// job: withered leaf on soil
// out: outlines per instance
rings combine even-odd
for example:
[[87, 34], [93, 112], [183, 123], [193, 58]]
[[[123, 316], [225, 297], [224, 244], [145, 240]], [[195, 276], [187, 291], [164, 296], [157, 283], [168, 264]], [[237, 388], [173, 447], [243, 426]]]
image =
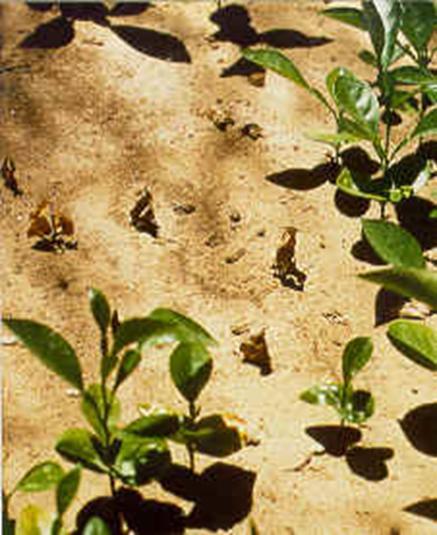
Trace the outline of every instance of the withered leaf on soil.
[[305, 273], [300, 270], [297, 266], [295, 257], [297, 228], [291, 227], [287, 227], [282, 236], [281, 243], [276, 253], [276, 260], [273, 267], [274, 271], [274, 276], [280, 279], [281, 283], [285, 286], [290, 287], [299, 291], [303, 291], [305, 282], [307, 277]]
[[134, 207], [130, 212], [130, 221], [137, 231], [147, 233], [157, 239], [159, 227], [155, 217], [153, 206], [153, 201], [152, 196], [148, 189], [145, 187]]
[[16, 179], [15, 174], [16, 169], [14, 161], [10, 157], [5, 157], [1, 169], [1, 173], [5, 186], [13, 192], [16, 197], [23, 194], [22, 190], [19, 188], [18, 183]]
[[245, 341], [241, 343], [240, 350], [244, 356], [243, 361], [256, 366], [260, 369], [261, 375], [269, 375], [273, 370], [270, 356], [265, 338], [265, 329], [256, 334], [252, 335]]
[[74, 225], [72, 220], [63, 214], [55, 210], [53, 204], [45, 199], [30, 216], [30, 224], [26, 236], [40, 238], [33, 248], [46, 251], [53, 251], [69, 249], [75, 249], [78, 243], [72, 239], [74, 235]]

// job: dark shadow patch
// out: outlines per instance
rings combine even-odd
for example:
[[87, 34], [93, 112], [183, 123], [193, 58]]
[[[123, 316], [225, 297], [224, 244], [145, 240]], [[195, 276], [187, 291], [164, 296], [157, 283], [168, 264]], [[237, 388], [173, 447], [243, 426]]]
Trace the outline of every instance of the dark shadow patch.
[[98, 24], [107, 25], [106, 17], [108, 13], [108, 9], [102, 3], [94, 2], [68, 2], [59, 4], [59, 8], [63, 16], [68, 19], [90, 21], [94, 22]]
[[256, 474], [232, 465], [219, 462], [209, 467], [199, 475], [192, 474], [189, 469], [178, 465], [169, 470], [165, 477], [160, 480], [164, 489], [190, 501], [195, 502], [194, 507], [186, 519], [185, 527], [213, 530], [228, 530], [248, 516], [252, 508], [254, 483], [256, 478]]
[[422, 453], [431, 456], [437, 456], [437, 403], [428, 404], [422, 405], [408, 412], [400, 422], [401, 428], [412, 446]]
[[357, 443], [361, 440], [362, 434], [360, 430], [354, 427], [330, 425], [328, 426], [314, 426], [306, 428], [305, 432], [312, 438], [324, 447], [324, 452], [335, 457], [340, 457], [345, 455], [350, 446]]
[[386, 263], [380, 259], [363, 235], [361, 239], [354, 243], [351, 249], [351, 253], [355, 259], [368, 263], [375, 266], [379, 266], [386, 265]]
[[421, 144], [418, 150], [418, 154], [419, 152], [426, 160], [430, 160], [434, 162], [435, 163], [437, 163], [437, 141], [431, 140], [430, 140]]
[[22, 40], [19, 46], [23, 48], [30, 49], [38, 48], [45, 49], [51, 49], [60, 48], [68, 45], [73, 39], [75, 34], [72, 22], [63, 17], [58, 17], [46, 23], [42, 24], [36, 28], [34, 32]]
[[159, 32], [154, 30], [122, 25], [110, 26], [116, 35], [137, 51], [159, 59], [173, 62], [190, 63], [191, 58], [183, 42], [177, 38], [167, 33]]
[[375, 327], [385, 324], [399, 317], [400, 310], [409, 299], [385, 289], [381, 288], [376, 295], [375, 306]]
[[87, 503], [79, 512], [76, 518], [76, 530], [73, 535], [80, 535], [83, 533], [85, 526], [90, 519], [95, 516], [101, 518], [110, 529], [111, 535], [122, 535], [122, 528], [115, 499], [111, 497], [98, 497]]
[[27, 1], [26, 4], [29, 8], [35, 11], [45, 12], [50, 10], [53, 8], [54, 4], [53, 2], [43, 2]]
[[256, 29], [251, 26], [250, 21], [250, 17], [247, 9], [242, 6], [234, 4], [219, 9], [210, 16], [210, 20], [220, 28], [212, 37], [215, 41], [230, 42], [239, 46], [244, 47], [251, 46], [255, 44], [260, 40]]
[[253, 75], [257, 73], [264, 73], [265, 69], [251, 62], [244, 58], [240, 58], [240, 59], [229, 67], [225, 68], [222, 72], [220, 76], [224, 78], [226, 77], [239, 76], [248, 77]]
[[386, 461], [394, 457], [394, 451], [390, 448], [369, 448], [356, 446], [348, 450], [346, 454], [346, 460], [352, 472], [369, 481], [381, 481], [387, 478], [389, 474]]
[[341, 152], [341, 158], [342, 164], [352, 172], [356, 172], [365, 175], [372, 175], [378, 172], [380, 166], [378, 162], [372, 159], [366, 151], [360, 147], [354, 146], [349, 148], [348, 148]]
[[370, 206], [370, 200], [350, 195], [344, 192], [339, 189], [337, 189], [334, 196], [334, 200], [336, 208], [344, 215], [351, 218], [355, 218], [363, 216], [368, 210]]
[[290, 169], [277, 173], [273, 173], [265, 178], [270, 182], [285, 188], [304, 191], [314, 189], [321, 186], [328, 181], [334, 182], [340, 171], [340, 167], [335, 162], [330, 162], [326, 163], [320, 164], [311, 169], [304, 169], [298, 168]]
[[406, 507], [402, 510], [431, 520], [437, 521], [437, 499], [426, 499]]
[[121, 2], [116, 4], [114, 8], [110, 11], [108, 15], [112, 17], [113, 16], [133, 16], [141, 14], [151, 7], [151, 4], [148, 2]]
[[432, 201], [419, 197], [413, 197], [403, 201], [396, 205], [396, 212], [398, 220], [401, 226], [411, 233], [419, 242], [423, 250], [428, 250], [437, 247], [437, 220], [429, 218], [430, 213], [436, 206]]
[[122, 488], [117, 492], [116, 496], [117, 508], [121, 511], [129, 529], [137, 535], [178, 535], [184, 533], [185, 529], [185, 523], [184, 514], [181, 508], [173, 504], [143, 498], [140, 493], [132, 489]]
[[325, 37], [310, 37], [296, 30], [280, 29], [273, 29], [259, 34], [259, 42], [277, 48], [308, 48], [320, 46], [330, 43], [333, 40]]

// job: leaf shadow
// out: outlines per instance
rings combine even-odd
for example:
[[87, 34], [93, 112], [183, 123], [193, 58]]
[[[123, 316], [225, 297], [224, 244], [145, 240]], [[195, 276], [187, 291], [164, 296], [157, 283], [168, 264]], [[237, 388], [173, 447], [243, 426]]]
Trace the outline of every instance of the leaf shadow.
[[383, 288], [380, 288], [377, 293], [375, 301], [375, 327], [385, 324], [393, 320], [398, 318], [401, 310], [404, 305], [409, 299]]
[[351, 252], [352, 256], [356, 259], [367, 263], [373, 266], [381, 266], [386, 264], [376, 253], [367, 240], [363, 234], [362, 234], [361, 238], [353, 244], [351, 248]]
[[340, 171], [340, 166], [333, 162], [330, 162], [317, 165], [311, 169], [295, 168], [288, 169], [284, 171], [267, 175], [266, 180], [272, 183], [288, 189], [299, 190], [304, 191], [314, 189], [322, 185], [328, 181], [334, 182]]
[[403, 509], [403, 511], [408, 512], [437, 522], [437, 499], [426, 499], [415, 503], [408, 506]]
[[370, 201], [367, 199], [352, 196], [344, 192], [339, 189], [337, 189], [334, 196], [334, 202], [337, 209], [344, 215], [351, 218], [355, 218], [363, 216], [368, 210], [370, 206]]
[[194, 506], [186, 518], [185, 525], [189, 528], [207, 529], [215, 531], [220, 530], [228, 530], [248, 516], [252, 508], [253, 498], [253, 489], [256, 477], [255, 473], [226, 463], [218, 462], [207, 468], [199, 475], [193, 474], [188, 468], [178, 465], [173, 465], [167, 474], [160, 482], [164, 489], [189, 501], [194, 502]]
[[437, 220], [429, 217], [430, 212], [437, 206], [432, 201], [416, 196], [405, 200], [396, 205], [396, 212], [398, 220], [401, 226], [411, 233], [417, 240], [420, 244], [423, 250], [429, 250], [437, 247]]
[[[316, 37], [308, 36], [296, 30], [284, 29], [274, 29], [260, 32], [253, 26], [249, 12], [245, 7], [236, 4], [232, 4], [227, 6], [219, 8], [210, 16], [210, 20], [220, 28], [212, 35], [212, 39], [216, 41], [227, 42], [234, 44], [242, 48], [253, 46], [259, 44], [265, 44], [269, 46], [282, 49], [299, 48], [306, 48], [325, 45], [333, 40], [326, 37]], [[251, 71], [249, 65], [255, 65], [241, 57], [237, 62], [222, 71], [221, 77], [227, 77], [239, 75], [246, 76], [255, 72], [262, 72], [265, 70], [256, 65], [256, 71]]]
[[134, 49], [144, 54], [163, 60], [182, 63], [191, 63], [191, 57], [182, 41], [170, 34], [149, 29], [123, 25], [112, 25], [111, 28], [116, 35]]
[[26, 49], [33, 49], [37, 48], [42, 49], [47, 49], [60, 48], [66, 46], [71, 43], [75, 36], [75, 32], [71, 21], [62, 16], [54, 18], [50, 21], [39, 26], [29, 35], [22, 40], [19, 46]]
[[423, 404], [408, 412], [399, 423], [402, 430], [412, 446], [420, 452], [430, 456], [437, 457], [437, 403]]
[[324, 426], [311, 426], [306, 428], [305, 431], [308, 435], [325, 448], [323, 453], [336, 457], [341, 457], [345, 455], [350, 446], [359, 442], [362, 438], [362, 434], [360, 430], [354, 427], [334, 425], [328, 425]]

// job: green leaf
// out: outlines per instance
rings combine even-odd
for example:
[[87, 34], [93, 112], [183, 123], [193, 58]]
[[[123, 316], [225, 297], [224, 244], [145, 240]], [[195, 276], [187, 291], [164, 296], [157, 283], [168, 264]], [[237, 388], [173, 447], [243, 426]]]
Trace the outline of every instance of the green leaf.
[[174, 413], [156, 412], [136, 419], [124, 428], [123, 432], [133, 434], [144, 437], [167, 437], [177, 432], [180, 426], [180, 417]]
[[392, 268], [375, 271], [359, 275], [362, 279], [381, 285], [386, 289], [407, 297], [416, 299], [430, 305], [433, 309], [437, 309], [437, 274], [426, 269], [394, 267]]
[[387, 335], [392, 343], [401, 353], [414, 362], [424, 367], [433, 371], [437, 371], [437, 333], [435, 329], [417, 322], [404, 320], [397, 320], [389, 324]]
[[174, 331], [177, 340], [181, 342], [197, 342], [206, 346], [213, 345], [217, 345], [217, 343], [210, 333], [199, 324], [193, 320], [186, 316], [173, 310], [165, 308], [156, 308], [149, 316], [149, 318], [163, 323], [169, 326], [170, 329]]
[[307, 137], [317, 142], [327, 144], [334, 147], [339, 146], [344, 144], [353, 143], [360, 139], [360, 138], [349, 132], [331, 133], [311, 132], [307, 133]]
[[400, 5], [398, 0], [371, 0], [373, 1], [364, 0], [363, 5], [365, 23], [368, 29], [379, 63], [384, 71], [387, 69], [391, 62], [394, 54], [396, 41], [401, 19]]
[[338, 108], [347, 114], [362, 127], [368, 132], [371, 139], [375, 138], [378, 134], [379, 108], [378, 100], [371, 87], [365, 82], [357, 78], [354, 74], [344, 68], [338, 75], [333, 86], [333, 95]]
[[123, 435], [123, 437], [119, 452], [116, 458], [114, 467], [118, 476], [124, 484], [136, 486], [146, 484], [151, 480], [160, 477], [169, 465], [171, 460], [170, 453], [164, 440], [157, 438], [144, 438], [133, 435]]
[[95, 320], [99, 327], [102, 334], [106, 333], [107, 329], [109, 325], [111, 316], [110, 307], [108, 302], [105, 296], [101, 291], [97, 289], [91, 288], [89, 291], [89, 301], [92, 313]]
[[366, 26], [362, 11], [358, 9], [354, 8], [344, 7], [339, 7], [337, 8], [331, 8], [320, 11], [322, 12], [320, 13], [330, 18], [344, 23], [359, 29], [364, 30], [366, 29]]
[[326, 405], [331, 406], [336, 408], [340, 407], [341, 403], [341, 399], [342, 389], [341, 385], [333, 384], [324, 384], [320, 385], [316, 385], [305, 391], [301, 393], [300, 398], [301, 400], [314, 405]]
[[118, 369], [114, 385], [114, 391], [129, 377], [141, 362], [141, 355], [140, 351], [134, 350], [127, 350], [124, 354]]
[[79, 362], [73, 349], [65, 339], [50, 328], [42, 324], [30, 320], [4, 319], [3, 322], [16, 336], [45, 366], [79, 390], [83, 388], [82, 374]]
[[54, 519], [53, 515], [42, 509], [34, 505], [28, 505], [21, 511], [16, 524], [16, 529], [15, 531], [16, 535], [51, 535], [52, 531], [52, 527]]
[[396, 83], [404, 85], [422, 85], [437, 84], [437, 77], [432, 74], [431, 72], [426, 69], [421, 68], [414, 66], [404, 65], [390, 71], [389, 74], [390, 76]]
[[366, 391], [358, 390], [356, 391], [350, 391], [347, 396], [346, 401], [343, 407], [339, 412], [344, 420], [356, 424], [360, 424], [367, 420], [374, 414], [375, 406], [375, 401], [372, 395]]
[[414, 48], [419, 52], [426, 50], [428, 44], [432, 36], [436, 17], [436, 9], [433, 0], [422, 0], [418, 1], [402, 0], [401, 3], [402, 7], [401, 26], [402, 32]]
[[417, 241], [410, 233], [401, 227], [388, 221], [378, 220], [363, 219], [362, 224], [363, 232], [366, 239], [377, 254], [386, 263], [401, 267], [424, 268], [425, 264], [420, 244]]
[[384, 202], [388, 200], [388, 194], [385, 189], [386, 185], [384, 181], [379, 179], [375, 180], [368, 176], [360, 174], [345, 167], [341, 172], [337, 179], [336, 184], [340, 190], [350, 195], [357, 197]]
[[371, 66], [376, 68], [377, 66], [377, 59], [373, 53], [367, 50], [362, 50], [358, 53], [358, 57], [365, 63]]
[[77, 466], [67, 473], [59, 482], [57, 487], [56, 498], [58, 516], [62, 517], [76, 496], [79, 487], [81, 476], [81, 467]]
[[149, 338], [157, 336], [169, 335], [174, 338], [174, 333], [170, 326], [150, 318], [135, 318], [124, 321], [120, 324], [115, 334], [114, 343], [112, 354], [116, 354], [125, 347], [133, 343], [145, 342]]
[[364, 367], [371, 357], [373, 350], [373, 345], [371, 339], [368, 337], [357, 337], [348, 342], [343, 353], [342, 360], [342, 368], [343, 380], [346, 386], [350, 383], [354, 376]]
[[[103, 441], [106, 438], [105, 429], [103, 425], [105, 407], [102, 386], [99, 384], [91, 384], [83, 394], [81, 406], [82, 412], [88, 422], [97, 434]], [[118, 399], [107, 389], [106, 392], [106, 402], [111, 404], [107, 419], [107, 424], [109, 429], [114, 429], [120, 417], [121, 405]]]
[[73, 428], [75, 429], [69, 429], [62, 434], [55, 447], [56, 451], [67, 460], [74, 463], [79, 463], [91, 470], [102, 473], [107, 472], [107, 469], [103, 463], [94, 445], [95, 437], [86, 429]]
[[188, 401], [192, 401], [196, 400], [201, 391], [207, 383], [211, 375], [213, 363], [211, 357], [205, 347], [199, 344], [181, 343], [176, 348], [170, 356], [170, 371], [173, 382], [179, 391]]
[[100, 517], [94, 516], [89, 519], [84, 528], [82, 535], [111, 535], [111, 531], [106, 524]]
[[412, 138], [420, 136], [421, 137], [429, 135], [437, 135], [437, 107], [432, 109], [432, 110], [424, 116], [423, 116], [416, 128], [412, 134]]
[[286, 56], [277, 50], [271, 49], [245, 49], [241, 52], [244, 58], [264, 68], [272, 71], [290, 80], [300, 87], [305, 89], [322, 103], [326, 108], [331, 109], [329, 104], [324, 96], [315, 88], [310, 85], [305, 79], [295, 64]]
[[16, 490], [24, 492], [38, 492], [47, 490], [56, 485], [63, 476], [64, 472], [60, 465], [58, 463], [50, 461], [46, 461], [31, 468], [21, 479], [16, 486]]
[[241, 434], [237, 428], [228, 424], [222, 415], [213, 415], [200, 419], [192, 429], [184, 429], [182, 434], [195, 448], [198, 452], [215, 457], [225, 457], [234, 453], [242, 448], [243, 444]]

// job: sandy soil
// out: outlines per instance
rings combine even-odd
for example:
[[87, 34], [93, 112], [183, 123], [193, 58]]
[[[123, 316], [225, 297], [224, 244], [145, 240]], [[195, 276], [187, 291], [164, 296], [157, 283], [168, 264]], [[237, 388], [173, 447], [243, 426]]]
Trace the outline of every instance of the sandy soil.
[[[2, 64], [20, 68], [2, 73], [1, 154], [13, 157], [24, 196], [16, 197], [2, 185], [0, 192], [3, 314], [40, 320], [61, 331], [79, 352], [88, 380], [97, 375], [95, 331], [88, 308], [86, 290], [91, 285], [102, 289], [124, 317], [146, 314], [156, 306], [168, 306], [192, 316], [207, 327], [220, 342], [212, 381], [201, 397], [205, 413], [225, 408], [248, 420], [262, 441], [225, 460], [255, 478], [252, 503], [237, 522], [220, 531], [235, 534], [249, 534], [249, 518], [255, 519], [261, 534], [334, 535], [432, 535], [437, 529], [432, 520], [403, 511], [408, 505], [436, 495], [435, 460], [414, 448], [406, 439], [398, 422], [410, 409], [434, 401], [436, 378], [399, 357], [385, 339], [385, 326], [374, 328], [376, 289], [355, 276], [370, 266], [349, 254], [360, 233], [360, 219], [343, 214], [334, 203], [335, 188], [327, 180], [311, 190], [284, 188], [271, 175], [293, 169], [308, 169], [326, 160], [324, 148], [305, 137], [305, 131], [329, 127], [324, 111], [306, 94], [279, 77], [267, 74], [265, 87], [255, 87], [243, 76], [220, 76], [240, 58], [238, 43], [209, 39], [219, 28], [210, 18], [217, 8], [213, 2], [160, 3], [135, 15], [112, 17], [113, 30], [95, 20], [74, 19], [74, 31], [55, 22], [49, 37], [61, 47], [39, 48], [38, 36], [25, 48], [18, 46], [40, 25], [56, 18], [56, 11], [35, 11], [22, 4], [3, 6], [4, 42]], [[31, 464], [52, 457], [54, 440], [67, 425], [80, 424], [77, 400], [68, 395], [67, 386], [36, 363], [19, 345], [3, 349], [4, 448], [3, 452], [4, 484], [8, 490]], [[372, 335], [376, 346], [373, 362], [358, 379], [362, 387], [372, 387], [378, 410], [363, 432], [363, 448], [392, 448], [393, 457], [386, 461], [388, 476], [372, 482], [368, 462], [361, 476], [345, 459], [327, 455], [307, 458], [320, 447], [304, 430], [309, 426], [337, 423], [333, 412], [299, 402], [299, 392], [317, 382], [337, 378], [343, 343], [357, 335]], [[286, 34], [287, 52], [318, 87], [322, 87], [325, 74], [340, 62], [360, 75], [370, 74], [353, 52], [365, 44], [359, 33], [318, 16], [322, 1], [283, 3], [246, 2], [253, 26], [259, 33], [281, 28], [304, 34]], [[79, 250], [57, 255], [34, 250], [26, 234], [30, 212], [46, 197], [74, 219]], [[167, 353], [154, 351], [121, 393], [126, 419], [135, 415], [138, 402], [183, 406], [169, 382]], [[303, 293], [284, 286], [273, 275], [272, 265], [285, 228], [297, 227], [297, 265], [307, 276]], [[243, 363], [239, 347], [247, 334], [234, 335], [232, 327], [247, 323], [251, 335], [264, 328], [274, 372], [262, 377], [256, 367]], [[159, 238], [139, 233], [129, 224], [129, 213], [144, 186], [153, 194]], [[150, 46], [150, 34], [142, 34], [143, 48], [139, 51], [136, 34], [118, 24], [163, 32], [179, 40], [165, 41], [181, 61], [162, 60]], [[88, 473], [70, 518], [91, 498], [108, 493], [107, 481]], [[193, 504], [175, 497], [154, 484], [144, 489], [144, 495], [175, 503], [188, 512]], [[16, 497], [12, 511], [31, 501], [52, 505], [50, 493], [34, 497]], [[261, 126], [263, 137], [254, 141], [240, 132], [250, 122]], [[234, 122], [224, 132], [217, 127], [217, 118], [231, 117]], [[178, 205], [192, 204], [196, 211], [181, 215]], [[216, 462], [203, 456], [199, 463], [200, 470]], [[176, 451], [176, 458], [185, 461], [183, 452]]]

